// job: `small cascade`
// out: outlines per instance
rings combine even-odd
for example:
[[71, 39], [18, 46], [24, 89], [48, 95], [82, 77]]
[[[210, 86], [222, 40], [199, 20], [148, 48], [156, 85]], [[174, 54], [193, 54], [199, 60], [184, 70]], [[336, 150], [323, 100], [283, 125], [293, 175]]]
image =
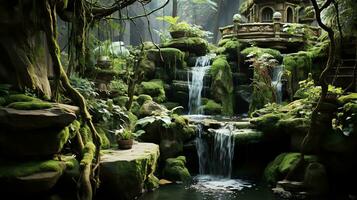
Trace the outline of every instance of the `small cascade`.
[[209, 173], [208, 162], [209, 156], [208, 145], [207, 141], [203, 138], [203, 126], [202, 124], [198, 124], [197, 126], [198, 130], [198, 136], [196, 139], [196, 147], [198, 156], [199, 166], [199, 174], [207, 174]]
[[234, 135], [234, 127], [232, 124], [228, 124], [223, 127], [215, 131], [214, 141], [213, 148], [213, 152], [212, 160], [215, 162], [212, 162], [211, 170], [211, 174], [217, 175], [229, 178], [231, 178], [232, 170], [232, 161], [234, 157], [234, 148], [235, 144]]
[[[203, 137], [202, 133], [203, 135], [202, 125], [198, 125], [198, 136], [196, 140], [196, 145], [199, 162], [199, 174], [207, 174], [219, 176], [227, 178], [230, 178], [232, 173], [232, 162], [234, 155], [234, 128], [232, 124], [228, 124], [223, 127], [214, 131], [214, 138], [213, 145], [210, 149], [207, 142]], [[213, 161], [215, 162], [209, 162], [209, 160]]]
[[196, 62], [195, 67], [193, 67], [191, 71], [192, 75], [191, 82], [190, 79], [190, 72], [188, 72], [188, 76], [189, 96], [189, 100], [188, 104], [189, 110], [189, 114], [203, 114], [201, 108], [200, 110], [201, 104], [201, 94], [203, 89], [204, 81], [204, 77], [207, 71], [210, 67], [210, 57], [208, 56], [202, 56], [197, 58]]
[[277, 66], [273, 68], [272, 81], [272, 87], [274, 87], [276, 92], [276, 103], [281, 104], [282, 102], [282, 78], [284, 71], [283, 66]]

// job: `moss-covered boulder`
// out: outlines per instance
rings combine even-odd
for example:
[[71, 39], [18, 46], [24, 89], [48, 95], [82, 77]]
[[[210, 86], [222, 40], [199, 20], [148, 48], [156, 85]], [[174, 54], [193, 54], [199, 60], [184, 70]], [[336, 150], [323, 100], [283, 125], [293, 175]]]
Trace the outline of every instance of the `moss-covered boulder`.
[[222, 112], [222, 105], [212, 100], [208, 100], [202, 107], [202, 109], [204, 113], [204, 114], [209, 115], [220, 115]]
[[163, 170], [163, 177], [168, 180], [173, 181], [181, 181], [185, 182], [190, 180], [191, 178], [191, 176], [188, 170], [185, 165], [186, 163], [186, 159], [184, 156], [180, 156], [176, 158], [170, 158], [166, 159], [165, 164], [165, 166]]
[[147, 82], [142, 82], [138, 87], [138, 91], [136, 91], [140, 94], [146, 94], [151, 96], [154, 100], [155, 101], [159, 103], [163, 102], [166, 98], [165, 93], [163, 80], [155, 79]]
[[151, 96], [150, 95], [142, 94], [138, 96], [137, 101], [139, 104], [139, 105], [143, 105], [147, 100], [152, 101], [153, 100]]
[[221, 54], [226, 55], [229, 57], [229, 60], [237, 59], [239, 55], [241, 50], [244, 49], [244, 45], [241, 43], [235, 38], [231, 39], [224, 39], [220, 40], [218, 44], [219, 48], [218, 48], [215, 50], [217, 54]]
[[145, 142], [152, 142], [160, 145], [161, 158], [165, 159], [179, 155], [183, 150], [183, 145], [185, 141], [192, 139], [195, 135], [195, 129], [189, 125], [187, 118], [175, 114], [171, 116], [166, 115], [156, 116], [149, 116], [138, 120], [135, 127], [136, 134], [139, 140]]
[[139, 117], [144, 117], [152, 115], [164, 113], [168, 112], [168, 110], [163, 106], [153, 101], [149, 100], [148, 100], [144, 102], [144, 103], [140, 108], [139, 113]]
[[[274, 185], [279, 181], [285, 178], [285, 177], [288, 173], [297, 163], [300, 157], [300, 153], [283, 153], [279, 155], [272, 162], [268, 164], [264, 171], [264, 180], [268, 183]], [[307, 164], [310, 163], [319, 161], [317, 157], [312, 155], [307, 155], [304, 157], [307, 162]], [[296, 178], [300, 179], [300, 181], [302, 181], [304, 177], [304, 170], [300, 171], [302, 172], [299, 172]]]
[[281, 54], [278, 50], [268, 48], [252, 47], [248, 47], [241, 51], [241, 54], [246, 57], [250, 56], [254, 56], [258, 58], [264, 55], [264, 54], [268, 54], [272, 56], [275, 59], [279, 61], [282, 61], [283, 58]]
[[181, 38], [173, 39], [161, 45], [166, 48], [169, 47], [178, 49], [182, 51], [186, 51], [196, 55], [197, 56], [201, 56], [205, 55], [208, 51], [208, 42], [205, 40], [201, 38], [197, 37], [183, 37]]
[[156, 65], [156, 66], [164, 68], [175, 69], [175, 68], [180, 69], [185, 68], [186, 66], [185, 59], [185, 55], [183, 52], [176, 48], [160, 48], [160, 50], [158, 49], [152, 49], [147, 51], [148, 57], [148, 59], [154, 61]]
[[233, 83], [233, 79], [232, 72], [230, 66], [227, 61], [225, 56], [218, 56], [214, 61], [210, 69], [210, 73], [212, 77], [212, 83], [211, 88], [212, 94], [215, 99], [216, 100], [222, 103], [222, 114], [227, 115], [233, 115], [234, 108], [233, 107], [234, 102], [233, 101], [233, 89], [234, 91]]
[[0, 185], [2, 194], [12, 195], [12, 197], [16, 197], [20, 195], [26, 195], [43, 193], [47, 192], [54, 187], [57, 182], [63, 173], [65, 169], [69, 169], [73, 168], [72, 162], [73, 164], [74, 157], [62, 157], [61, 161], [59, 160], [30, 161], [20, 162], [16, 161], [2, 161], [0, 165]]
[[134, 199], [142, 194], [143, 190], [152, 190], [158, 187], [158, 180], [154, 175], [157, 165], [157, 161], [159, 157], [159, 149], [158, 145], [147, 143], [137, 143], [139, 144], [134, 144], [132, 150], [108, 150], [102, 151], [100, 176], [101, 184], [98, 195], [103, 198], [113, 198], [127, 200]]

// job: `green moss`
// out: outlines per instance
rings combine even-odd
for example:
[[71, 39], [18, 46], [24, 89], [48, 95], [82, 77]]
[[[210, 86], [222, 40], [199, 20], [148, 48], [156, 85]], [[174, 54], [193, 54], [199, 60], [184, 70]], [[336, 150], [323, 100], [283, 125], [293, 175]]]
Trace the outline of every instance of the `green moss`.
[[161, 45], [164, 47], [176, 48], [182, 51], [188, 51], [188, 52], [196, 54], [197, 56], [201, 56], [205, 55], [208, 51], [208, 42], [205, 40], [201, 38], [197, 37], [185, 37], [181, 38], [173, 39]]
[[106, 132], [102, 127], [98, 127], [97, 125], [96, 129], [97, 131], [100, 136], [101, 143], [101, 147], [102, 149], [106, 149], [110, 148], [111, 145], [109, 140], [106, 134]]
[[205, 114], [210, 115], [218, 115], [222, 113], [222, 106], [214, 101], [212, 100], [208, 100], [204, 106], [203, 105], [203, 110]]
[[28, 102], [14, 102], [8, 105], [7, 107], [16, 109], [21, 110], [32, 110], [47, 109], [52, 107], [52, 104], [47, 102], [37, 101], [32, 101]]
[[59, 149], [60, 151], [68, 140], [70, 135], [69, 127], [68, 126], [64, 128], [57, 136], [57, 138], [59, 142]]
[[140, 105], [144, 104], [145, 101], [150, 100], [152, 101], [153, 100], [151, 96], [150, 95], [142, 94], [138, 96], [137, 101]]
[[120, 96], [113, 99], [113, 101], [114, 103], [122, 107], [124, 107], [129, 100], [129, 97], [127, 96]]
[[293, 92], [295, 92], [298, 88], [298, 84], [299, 82], [308, 78], [308, 74], [312, 71], [312, 60], [308, 52], [300, 51], [300, 52], [286, 55], [283, 60], [283, 65], [284, 65], [286, 69], [290, 71], [292, 76], [292, 82]]
[[10, 95], [6, 97], [6, 105], [10, 104], [14, 102], [26, 102], [35, 101], [39, 100], [39, 99], [25, 95], [26, 94], [12, 94], [14, 95]]
[[222, 104], [222, 114], [227, 115], [233, 115], [233, 79], [232, 72], [230, 66], [227, 61], [225, 56], [218, 56], [214, 61], [210, 69], [210, 73], [212, 77], [213, 81], [211, 87], [214, 92], [214, 97], [219, 100]]
[[96, 150], [96, 146], [91, 142], [87, 142], [87, 143], [84, 148], [83, 151], [83, 157], [80, 163], [81, 166], [83, 166], [91, 164], [93, 159], [94, 159], [94, 155]]
[[239, 51], [244, 48], [242, 44], [235, 38], [233, 39], [224, 39], [220, 40], [218, 44], [219, 48], [215, 51], [219, 54], [222, 54], [229, 55], [231, 59], [237, 58]]
[[[276, 184], [276, 182], [283, 179], [287, 174], [297, 163], [300, 157], [300, 153], [282, 153], [275, 158], [275, 160], [270, 163], [269, 163], [264, 172], [264, 180], [268, 182], [270, 184]], [[317, 156], [307, 155], [303, 158], [308, 162], [306, 163], [316, 162], [317, 160]], [[299, 174], [303, 177], [304, 170]]]
[[338, 102], [341, 104], [345, 104], [352, 101], [357, 101], [357, 93], [350, 93], [352, 94], [345, 95], [338, 98]]
[[155, 79], [148, 82], [142, 82], [138, 88], [138, 93], [141, 94], [146, 94], [152, 96], [155, 101], [160, 103], [164, 101], [165, 101], [166, 97], [165, 95], [164, 84], [162, 80]]
[[48, 160], [46, 161], [42, 161], [20, 162], [3, 162], [0, 166], [0, 178], [20, 177], [27, 176], [32, 174], [41, 172], [62, 171], [64, 168], [65, 163], [61, 161], [53, 160]]
[[240, 52], [245, 56], [252, 55], [254, 55], [259, 58], [260, 57], [264, 55], [264, 54], [268, 54], [274, 57], [276, 60], [281, 61], [283, 57], [282, 57], [281, 53], [277, 50], [268, 48], [250, 47], [248, 48], [246, 48]]
[[176, 158], [170, 158], [166, 159], [165, 164], [165, 166], [163, 172], [163, 176], [167, 179], [171, 181], [189, 181], [191, 178], [191, 176], [188, 170], [185, 166], [186, 162], [186, 158], [184, 156], [180, 156]]
[[185, 57], [184, 53], [178, 49], [174, 48], [161, 48], [160, 50], [156, 49], [152, 49], [147, 52], [148, 56], [148, 59], [153, 61], [159, 66], [166, 68], [182, 68], [186, 67], [186, 65], [185, 60], [184, 62]]

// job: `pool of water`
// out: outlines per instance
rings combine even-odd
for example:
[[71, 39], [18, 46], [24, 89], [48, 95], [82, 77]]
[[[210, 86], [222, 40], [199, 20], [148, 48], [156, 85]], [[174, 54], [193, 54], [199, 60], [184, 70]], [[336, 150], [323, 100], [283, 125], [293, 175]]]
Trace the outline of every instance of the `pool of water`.
[[214, 176], [206, 175], [199, 175], [194, 178], [191, 184], [187, 185], [181, 184], [174, 184], [162, 186], [158, 189], [153, 192], [147, 193], [142, 196], [139, 200], [276, 200], [276, 199], [269, 188], [260, 184], [257, 184], [253, 182], [248, 180], [234, 179], [227, 179]]

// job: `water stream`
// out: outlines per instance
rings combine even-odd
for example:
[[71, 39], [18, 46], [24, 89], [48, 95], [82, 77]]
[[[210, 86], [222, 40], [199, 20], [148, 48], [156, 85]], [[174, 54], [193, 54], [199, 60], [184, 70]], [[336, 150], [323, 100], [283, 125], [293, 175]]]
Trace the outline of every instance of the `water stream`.
[[282, 102], [282, 79], [283, 73], [284, 71], [283, 66], [277, 66], [273, 68], [272, 81], [272, 87], [275, 88], [276, 94], [276, 103], [281, 104]]
[[210, 67], [210, 57], [208, 56], [202, 56], [197, 58], [195, 66], [191, 69], [192, 77], [190, 81], [190, 72], [188, 72], [188, 76], [189, 96], [189, 101], [188, 105], [189, 109], [189, 114], [203, 114], [203, 110], [201, 108], [201, 100], [202, 92], [204, 84], [204, 77], [206, 73]]

